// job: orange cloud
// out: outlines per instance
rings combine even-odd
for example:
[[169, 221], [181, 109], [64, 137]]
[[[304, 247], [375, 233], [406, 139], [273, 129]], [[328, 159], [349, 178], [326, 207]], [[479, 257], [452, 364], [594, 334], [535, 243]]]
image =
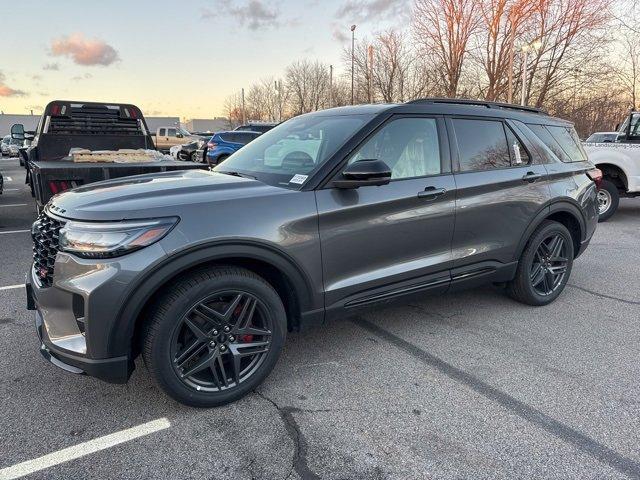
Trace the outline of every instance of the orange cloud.
[[5, 75], [0, 71], [0, 97], [25, 96], [25, 92], [10, 87], [5, 84]]
[[56, 56], [66, 56], [72, 58], [76, 64], [88, 66], [91, 65], [98, 65], [107, 66], [119, 60], [118, 52], [111, 46], [102, 40], [96, 39], [86, 39], [82, 33], [74, 33], [74, 34], [53, 40], [51, 46], [51, 55]]

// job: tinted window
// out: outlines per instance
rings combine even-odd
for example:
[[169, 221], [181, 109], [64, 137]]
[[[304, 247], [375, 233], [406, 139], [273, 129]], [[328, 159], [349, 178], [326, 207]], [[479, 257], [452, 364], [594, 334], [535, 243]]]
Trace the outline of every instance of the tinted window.
[[547, 128], [551, 134], [563, 150], [568, 156], [571, 161], [578, 162], [588, 160], [582, 148], [581, 143], [574, 129], [570, 127], [551, 126], [547, 126]]
[[159, 136], [166, 136], [166, 130], [165, 128], [161, 128], [160, 130], [159, 128]]
[[404, 118], [392, 121], [384, 126], [362, 145], [350, 159], [349, 163], [366, 159], [375, 159], [384, 161], [390, 168], [392, 172], [392, 179], [409, 178], [441, 174], [441, 167], [439, 143], [436, 120], [431, 118]]
[[528, 124], [528, 126], [536, 135], [553, 153], [559, 159], [564, 162], [570, 162], [571, 160], [548, 130], [542, 125], [538, 125]]
[[245, 132], [243, 133], [239, 133], [235, 134], [236, 140], [239, 143], [246, 144], [250, 142], [260, 135], [256, 133], [251, 133]]
[[460, 168], [461, 171], [485, 170], [508, 167], [511, 165], [509, 147], [502, 122], [486, 120], [453, 119], [453, 123], [458, 147]]
[[168, 131], [167, 136], [174, 137], [175, 137], [177, 133], [177, 129], [173, 128], [169, 128]]
[[233, 133], [223, 133], [225, 134], [220, 134], [220, 137], [223, 141], [232, 143], [236, 143], [237, 141], [237, 134]]
[[640, 137], [640, 114], [636, 113], [635, 113], [631, 115], [631, 125], [630, 129], [629, 136], [635, 138]]

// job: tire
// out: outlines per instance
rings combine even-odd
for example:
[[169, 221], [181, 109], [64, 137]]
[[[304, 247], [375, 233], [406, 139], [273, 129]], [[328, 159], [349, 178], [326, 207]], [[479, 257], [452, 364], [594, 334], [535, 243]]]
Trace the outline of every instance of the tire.
[[[542, 306], [551, 303], [562, 293], [571, 274], [574, 256], [574, 246], [572, 236], [565, 226], [557, 222], [545, 220], [532, 234], [520, 258], [514, 279], [507, 284], [507, 292], [510, 297], [522, 303], [534, 306]], [[560, 238], [562, 242], [557, 252], [550, 251], [559, 245], [550, 243], [551, 239]], [[551, 261], [546, 260], [550, 257]]]
[[[147, 321], [144, 332], [142, 354], [148, 369], [161, 388], [178, 402], [195, 407], [215, 407], [237, 400], [253, 390], [268, 376], [277, 361], [285, 340], [287, 323], [285, 309], [279, 296], [270, 284], [252, 272], [238, 267], [216, 267], [190, 273], [176, 281], [157, 304]], [[242, 328], [243, 321], [239, 320], [234, 324], [232, 318], [237, 315], [250, 321]], [[223, 312], [230, 316], [222, 321]], [[233, 368], [238, 357], [238, 368]], [[224, 329], [225, 322], [230, 330]]]
[[605, 222], [614, 215], [618, 207], [620, 198], [618, 189], [615, 184], [608, 180], [604, 179], [601, 183], [598, 193], [598, 200], [599, 222]]

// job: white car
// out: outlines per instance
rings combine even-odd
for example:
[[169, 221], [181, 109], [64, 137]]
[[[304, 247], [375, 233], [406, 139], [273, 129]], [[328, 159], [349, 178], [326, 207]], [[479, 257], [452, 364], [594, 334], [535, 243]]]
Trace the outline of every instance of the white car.
[[615, 142], [601, 143], [585, 143], [584, 147], [591, 162], [602, 171], [603, 177], [598, 194], [598, 201], [600, 221], [605, 221], [613, 215], [618, 207], [620, 197], [635, 197], [640, 196], [640, 112], [632, 112], [625, 121], [619, 131]]
[[171, 156], [172, 157], [177, 160], [178, 158], [178, 154], [180, 151], [182, 147], [182, 145], [174, 145], [169, 149], [169, 153]]

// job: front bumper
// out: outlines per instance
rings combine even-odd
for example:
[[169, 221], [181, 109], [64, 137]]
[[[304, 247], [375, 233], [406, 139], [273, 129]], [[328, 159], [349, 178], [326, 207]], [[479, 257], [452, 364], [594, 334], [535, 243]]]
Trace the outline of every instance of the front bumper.
[[157, 243], [132, 254], [107, 261], [95, 261], [83, 260], [68, 254], [57, 252], [53, 283], [51, 287], [42, 287], [32, 267], [26, 277], [27, 308], [35, 311], [35, 324], [41, 345], [40, 350], [45, 359], [68, 372], [93, 376], [110, 383], [125, 383], [134, 369], [131, 341], [114, 342], [115, 332], [126, 330], [132, 325], [123, 325], [119, 310], [130, 293], [129, 286], [150, 259], [162, 257], [166, 253]]
[[133, 370], [133, 366], [127, 356], [97, 360], [71, 354], [62, 350], [56, 348], [49, 339], [40, 312], [35, 310], [35, 325], [40, 341], [40, 352], [47, 361], [60, 368], [70, 373], [77, 374], [84, 374], [95, 377], [110, 383], [126, 383]]

